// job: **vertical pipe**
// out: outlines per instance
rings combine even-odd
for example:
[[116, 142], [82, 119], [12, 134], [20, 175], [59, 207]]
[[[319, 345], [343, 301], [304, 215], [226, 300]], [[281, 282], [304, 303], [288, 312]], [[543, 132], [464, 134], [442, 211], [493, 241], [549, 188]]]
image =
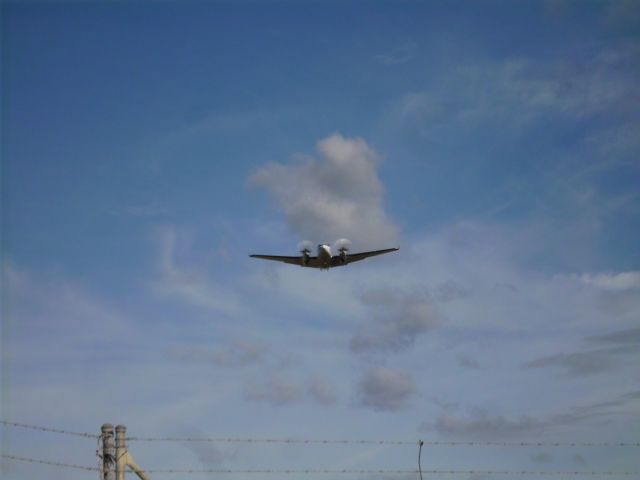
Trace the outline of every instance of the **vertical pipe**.
[[126, 440], [126, 427], [122, 425], [117, 425], [115, 429], [116, 431], [116, 480], [125, 480], [125, 473], [127, 457]]
[[106, 423], [101, 426], [102, 446], [103, 446], [102, 459], [102, 476], [103, 480], [116, 480], [116, 449], [114, 437], [114, 428], [112, 424]]
[[420, 480], [422, 480], [421, 458], [421, 456], [422, 448], [424, 444], [423, 440], [419, 440], [419, 444], [418, 461], [418, 466], [420, 478]]

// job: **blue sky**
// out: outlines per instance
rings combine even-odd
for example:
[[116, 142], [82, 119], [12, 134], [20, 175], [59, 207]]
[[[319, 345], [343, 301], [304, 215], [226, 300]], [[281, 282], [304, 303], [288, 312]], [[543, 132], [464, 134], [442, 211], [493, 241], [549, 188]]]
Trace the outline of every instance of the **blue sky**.
[[[640, 9], [632, 1], [264, 2], [4, 2], [2, 6], [2, 95], [3, 419], [94, 432], [103, 422], [125, 423], [133, 436], [180, 436], [475, 441], [639, 441], [640, 246], [640, 118], [638, 97]], [[150, 444], [139, 442], [131, 451], [145, 468], [415, 468], [416, 450], [409, 446], [325, 447]], [[638, 470], [637, 449], [468, 449], [440, 447], [422, 467], [435, 469]], [[298, 241], [330, 242], [348, 236], [355, 250], [401, 246], [399, 253], [324, 272], [248, 259], [248, 253], [294, 254]], [[94, 445], [73, 437], [54, 443], [45, 435], [4, 428], [2, 452], [84, 464], [93, 462]], [[48, 468], [5, 461], [6, 478], [20, 479], [47, 474]]]

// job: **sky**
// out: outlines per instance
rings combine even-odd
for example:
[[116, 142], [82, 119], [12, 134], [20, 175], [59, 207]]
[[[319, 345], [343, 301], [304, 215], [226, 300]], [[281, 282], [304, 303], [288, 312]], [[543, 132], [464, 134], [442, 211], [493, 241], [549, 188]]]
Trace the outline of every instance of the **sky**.
[[[2, 225], [2, 419], [96, 435], [103, 423], [124, 424], [132, 437], [365, 440], [408, 441], [404, 444], [310, 444], [129, 441], [130, 452], [145, 469], [299, 469], [414, 470], [419, 442], [540, 442], [540, 447], [425, 445], [422, 455], [423, 470], [640, 471], [638, 447], [554, 447], [549, 443], [640, 443], [640, 91], [640, 7], [635, 1], [267, 1], [127, 2], [6, 1], [2, 3], [1, 221]], [[2, 454], [96, 467], [95, 439], [3, 426]], [[400, 251], [326, 272], [250, 258], [249, 254], [295, 255], [300, 240], [329, 243], [349, 237], [353, 252], [400, 246]], [[63, 475], [72, 480], [96, 473], [4, 459], [2, 478], [19, 480]], [[470, 474], [455, 477], [477, 480], [511, 476]], [[238, 479], [238, 474], [201, 476], [205, 478]]]

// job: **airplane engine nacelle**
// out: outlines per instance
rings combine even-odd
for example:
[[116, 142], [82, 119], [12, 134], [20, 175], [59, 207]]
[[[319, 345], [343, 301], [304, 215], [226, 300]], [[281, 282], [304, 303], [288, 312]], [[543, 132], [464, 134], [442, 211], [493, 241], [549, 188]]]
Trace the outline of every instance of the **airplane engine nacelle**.
[[347, 253], [349, 251], [345, 248], [341, 248], [340, 251], [340, 257], [343, 263], [345, 263], [347, 259]]
[[307, 265], [310, 257], [309, 256], [310, 251], [305, 249], [301, 251], [302, 255], [302, 263], [303, 265]]

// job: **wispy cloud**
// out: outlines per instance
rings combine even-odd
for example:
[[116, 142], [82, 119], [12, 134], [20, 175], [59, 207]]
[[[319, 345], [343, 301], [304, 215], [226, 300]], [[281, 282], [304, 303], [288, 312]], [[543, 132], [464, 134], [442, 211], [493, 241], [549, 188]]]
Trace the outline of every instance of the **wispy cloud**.
[[416, 393], [416, 387], [409, 375], [403, 372], [383, 367], [373, 367], [368, 370], [357, 386], [357, 391], [359, 402], [361, 406], [379, 411], [397, 411], [408, 407], [409, 402]]
[[[631, 186], [638, 175], [638, 158], [640, 118], [631, 106], [640, 100], [635, 85], [640, 64], [637, 46], [626, 44], [613, 48], [591, 44], [591, 54], [576, 58], [573, 52], [560, 52], [552, 59], [517, 58], [474, 60], [463, 65], [457, 65], [428, 81], [424, 88], [405, 93], [390, 110], [388, 128], [395, 128], [412, 144], [419, 145], [420, 156], [426, 158], [432, 152], [430, 162], [438, 162], [440, 158], [447, 158], [447, 163], [441, 163], [443, 169], [454, 163], [457, 170], [473, 175], [483, 171], [492, 171], [495, 183], [478, 174], [477, 181], [493, 183], [495, 194], [479, 199], [486, 216], [500, 216], [507, 212], [529, 215], [529, 224], [540, 223], [552, 229], [554, 237], [576, 245], [570, 252], [563, 246], [565, 258], [572, 256], [571, 269], [587, 264], [599, 246], [593, 243], [622, 215], [637, 216], [640, 209], [638, 192]], [[529, 172], [524, 182], [521, 169], [507, 159], [518, 157]], [[617, 181], [615, 191], [609, 181], [603, 181], [605, 173], [613, 178], [629, 178], [629, 182]], [[457, 194], [451, 201], [460, 201]], [[477, 154], [467, 155], [475, 149]]]
[[225, 368], [237, 368], [255, 364], [264, 360], [269, 352], [265, 346], [257, 344], [244, 340], [236, 340], [227, 347], [217, 349], [199, 345], [183, 346], [177, 346], [170, 349], [169, 354], [170, 358], [181, 361], [192, 362], [202, 362]]
[[262, 402], [266, 402], [273, 406], [283, 406], [298, 403], [302, 397], [302, 392], [299, 386], [278, 375], [273, 375], [263, 383], [248, 385], [245, 391], [245, 398], [252, 401]]
[[513, 420], [502, 415], [492, 415], [485, 410], [476, 407], [470, 411], [468, 415], [458, 416], [450, 414], [441, 414], [432, 427], [424, 423], [421, 428], [425, 432], [433, 429], [438, 433], [447, 437], [473, 439], [486, 439], [509, 438], [523, 436], [540, 428], [540, 423], [531, 417], [522, 416]]
[[583, 376], [601, 373], [622, 367], [618, 361], [620, 357], [632, 355], [640, 353], [638, 347], [640, 343], [640, 329], [634, 328], [597, 336], [587, 337], [586, 340], [591, 343], [611, 345], [605, 348], [591, 349], [568, 353], [561, 353], [547, 356], [525, 363], [524, 368], [531, 368], [556, 367], [564, 368], [569, 376]]
[[539, 115], [565, 115], [575, 119], [581, 119], [604, 112], [621, 115], [632, 111], [628, 102], [639, 95], [634, 90], [634, 73], [630, 65], [637, 61], [635, 47], [616, 51], [602, 50], [590, 58], [575, 62], [542, 62], [521, 58], [515, 58], [504, 61], [469, 64], [457, 68], [451, 78], [445, 78], [428, 90], [406, 94], [398, 105], [401, 116], [409, 122], [417, 122], [424, 129], [448, 123], [460, 127], [480, 127], [485, 120], [496, 122], [512, 122], [509, 128], [526, 125]]
[[177, 298], [190, 305], [203, 309], [229, 313], [237, 313], [240, 309], [240, 303], [233, 292], [214, 281], [209, 274], [197, 266], [203, 264], [202, 259], [198, 260], [191, 258], [191, 267], [181, 266], [177, 259], [178, 255], [188, 253], [190, 243], [187, 236], [182, 234], [174, 227], [166, 227], [158, 231], [159, 252], [157, 265], [158, 271], [158, 277], [152, 284], [153, 290], [158, 294]]
[[300, 381], [287, 378], [281, 373], [266, 372], [266, 380], [245, 384], [244, 396], [248, 401], [265, 403], [275, 407], [281, 407], [299, 404], [312, 404], [323, 407], [332, 407], [338, 402], [338, 395], [334, 385], [317, 375], [311, 375], [308, 379]]
[[419, 335], [424, 334], [436, 326], [438, 319], [433, 301], [427, 291], [416, 290], [407, 292], [394, 289], [379, 289], [366, 291], [360, 295], [360, 301], [368, 307], [368, 311], [373, 320], [367, 319], [367, 325], [359, 330], [350, 341], [350, 348], [355, 353], [396, 352], [411, 345]]
[[386, 66], [400, 65], [410, 61], [415, 57], [418, 45], [414, 42], [407, 42], [400, 46], [385, 53], [378, 54], [373, 57], [376, 62]]
[[636, 414], [623, 410], [637, 401], [636, 392], [627, 392], [603, 401], [575, 406], [560, 412], [538, 417], [526, 415], [511, 417], [501, 414], [490, 412], [483, 408], [473, 407], [461, 413], [445, 412], [438, 416], [434, 422], [425, 422], [420, 426], [420, 430], [426, 432], [434, 431], [445, 437], [458, 439], [499, 440], [513, 438], [522, 439], [553, 431], [560, 427], [580, 425], [618, 415], [630, 417]]
[[323, 406], [329, 406], [334, 405], [337, 401], [338, 397], [334, 387], [318, 376], [313, 376], [309, 381], [307, 390], [310, 397], [314, 402]]
[[587, 342], [610, 344], [617, 344], [621, 345], [630, 344], [636, 344], [640, 346], [640, 328], [632, 328], [626, 330], [618, 331], [606, 334], [588, 337], [586, 338]]
[[571, 376], [584, 376], [597, 374], [613, 370], [616, 366], [615, 360], [617, 356], [636, 353], [636, 349], [632, 347], [617, 347], [579, 352], [555, 354], [531, 361], [524, 364], [525, 368], [559, 367], [565, 369], [567, 374]]
[[584, 274], [576, 276], [578, 280], [586, 284], [595, 286], [604, 290], [619, 291], [640, 289], [640, 272], [634, 271], [629, 272], [611, 273]]
[[[195, 442], [187, 441], [180, 443], [184, 448], [192, 452], [202, 466], [210, 468], [220, 467], [224, 463], [225, 459], [236, 456], [232, 453], [227, 452], [210, 442]], [[177, 434], [182, 437], [189, 438], [205, 438], [209, 435], [197, 428], [179, 430]]]
[[46, 358], [46, 364], [51, 366], [53, 362], [68, 362], [78, 357], [89, 359], [96, 358], [117, 339], [122, 339], [126, 344], [125, 333], [135, 331], [135, 326], [116, 306], [61, 274], [53, 273], [36, 273], [29, 270], [5, 264], [3, 279], [7, 282], [3, 287], [8, 301], [7, 310], [12, 327], [12, 347], [16, 356], [25, 361], [42, 361]]

